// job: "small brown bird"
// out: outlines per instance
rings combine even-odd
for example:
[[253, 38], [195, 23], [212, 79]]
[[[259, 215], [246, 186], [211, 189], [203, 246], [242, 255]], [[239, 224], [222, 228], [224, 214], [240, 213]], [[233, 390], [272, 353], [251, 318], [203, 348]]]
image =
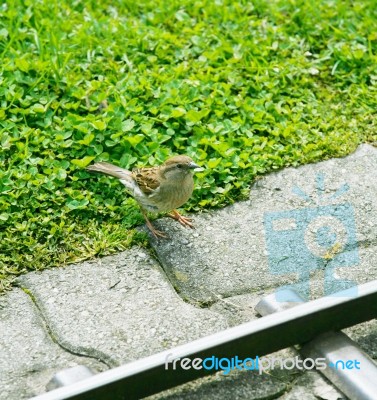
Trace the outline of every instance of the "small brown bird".
[[127, 170], [106, 162], [98, 162], [86, 168], [89, 171], [98, 172], [118, 178], [122, 184], [126, 187], [127, 191], [139, 204], [147, 225], [151, 232], [156, 238], [161, 237], [167, 237], [164, 233], [155, 229], [147, 217], [147, 211], [158, 213], [159, 212], [172, 212], [167, 215], [177, 220], [182, 226], [193, 228], [192, 220], [181, 215], [176, 209], [184, 204], [190, 197], [194, 188], [194, 184], [192, 170], [200, 168], [189, 156], [179, 155], [168, 159], [165, 163], [160, 166], [135, 169], [131, 171]]

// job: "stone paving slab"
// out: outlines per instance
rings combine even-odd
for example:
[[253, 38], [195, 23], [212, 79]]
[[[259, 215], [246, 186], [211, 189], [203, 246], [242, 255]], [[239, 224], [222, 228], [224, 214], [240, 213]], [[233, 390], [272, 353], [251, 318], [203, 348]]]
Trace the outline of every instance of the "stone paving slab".
[[[228, 327], [227, 317], [216, 311], [197, 308], [182, 301], [174, 291], [163, 272], [153, 259], [142, 249], [134, 248], [117, 255], [103, 258], [92, 262], [69, 266], [63, 269], [56, 269], [28, 274], [20, 279], [20, 284], [30, 292], [47, 322], [49, 328], [59, 344], [69, 351], [97, 358], [113, 366], [146, 356], [210, 334]], [[200, 389], [194, 389], [196, 398], [216, 398], [218, 390], [229, 394], [237, 388], [237, 396], [244, 394], [250, 399], [264, 398], [264, 395], [275, 397], [284, 392], [288, 383], [272, 376], [255, 374], [251, 381], [243, 374], [232, 374], [231, 377], [224, 376], [204, 379], [200, 381]], [[190, 398], [191, 394], [185, 393], [186, 398]]]
[[[277, 287], [301, 281], [308, 282], [307, 265], [311, 265], [313, 274], [326, 269], [333, 278], [343, 272], [359, 283], [377, 278], [377, 266], [375, 248], [377, 241], [377, 149], [369, 145], [361, 145], [356, 152], [345, 158], [330, 160], [297, 168], [288, 168], [269, 175], [257, 182], [252, 188], [249, 201], [238, 203], [215, 212], [194, 216], [196, 230], [185, 229], [166, 217], [156, 222], [158, 228], [166, 231], [173, 240], [152, 240], [152, 245], [169, 278], [182, 297], [193, 303], [206, 304], [216, 301], [219, 296], [231, 296], [258, 291], [262, 288]], [[332, 240], [331, 236], [342, 239], [346, 246], [336, 244], [329, 253], [317, 253], [327, 246], [317, 243], [316, 231], [327, 229], [326, 225], [333, 229], [328, 234], [323, 230], [320, 239]], [[277, 222], [273, 232], [264, 229], [269, 226], [266, 221], [273, 213], [280, 213], [285, 220], [280, 228]], [[276, 238], [277, 234], [281, 239], [281, 249], [267, 249], [267, 237]], [[343, 289], [342, 283], [330, 278], [333, 291]], [[300, 225], [303, 214], [314, 223]], [[354, 239], [350, 233], [354, 222], [356, 232]], [[295, 223], [297, 230], [290, 236], [285, 233], [294, 230]], [[313, 257], [313, 252], [321, 257]], [[301, 195], [293, 194], [292, 189]], [[330, 216], [330, 222], [325, 221]]]
[[76, 356], [65, 351], [51, 339], [37, 310], [30, 297], [21, 290], [17, 288], [0, 298], [0, 400], [17, 400], [26, 399], [45, 391], [46, 386], [55, 373], [62, 369], [68, 368], [78, 365], [85, 365], [97, 373], [107, 369], [106, 365], [89, 358]]
[[143, 249], [133, 248], [128, 251], [94, 261], [62, 268], [27, 274], [21, 280], [21, 285], [31, 291], [53, 334], [60, 345], [69, 350], [79, 354], [95, 357], [113, 366], [144, 357], [227, 328], [226, 318], [217, 313], [203, 309], [199, 309], [182, 301], [173, 289], [158, 265]]

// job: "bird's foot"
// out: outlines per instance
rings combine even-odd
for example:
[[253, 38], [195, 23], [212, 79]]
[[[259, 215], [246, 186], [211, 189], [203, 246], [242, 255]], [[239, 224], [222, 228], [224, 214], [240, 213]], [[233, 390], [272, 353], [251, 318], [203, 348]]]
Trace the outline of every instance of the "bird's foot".
[[194, 229], [194, 226], [192, 222], [192, 219], [184, 216], [179, 213], [178, 211], [174, 210], [173, 209], [172, 213], [166, 214], [170, 217], [176, 220], [182, 225], [189, 228]]
[[149, 229], [152, 234], [156, 239], [163, 238], [168, 238], [168, 235], [163, 232], [156, 229], [152, 226], [150, 227], [148, 226]]
[[152, 224], [148, 218], [146, 212], [143, 210], [142, 209], [142, 213], [144, 217], [148, 228], [152, 234], [156, 239], [161, 238], [168, 238], [168, 235], [163, 232], [156, 229]]

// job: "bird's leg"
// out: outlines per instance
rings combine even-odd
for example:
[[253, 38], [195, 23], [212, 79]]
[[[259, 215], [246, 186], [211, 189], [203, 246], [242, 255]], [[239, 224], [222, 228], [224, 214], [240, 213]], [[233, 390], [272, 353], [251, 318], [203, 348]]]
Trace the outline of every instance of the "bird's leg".
[[192, 219], [184, 216], [180, 214], [177, 210], [173, 210], [171, 213], [167, 214], [170, 217], [176, 220], [182, 225], [186, 227], [190, 227], [190, 228], [194, 229], [194, 226], [192, 222]]
[[145, 212], [142, 208], [141, 211], [144, 217], [147, 226], [155, 238], [158, 239], [159, 237], [163, 238], [167, 238], [168, 236], [164, 233], [154, 228], [152, 224], [148, 218], [147, 215], [146, 210]]

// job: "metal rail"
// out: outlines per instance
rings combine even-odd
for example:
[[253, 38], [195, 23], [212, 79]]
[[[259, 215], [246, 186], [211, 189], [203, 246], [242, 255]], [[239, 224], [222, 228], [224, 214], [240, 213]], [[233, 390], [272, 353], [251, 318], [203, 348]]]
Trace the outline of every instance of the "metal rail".
[[[363, 352], [361, 348], [346, 335], [342, 332], [336, 332], [332, 331], [320, 335], [311, 341], [304, 344], [299, 351], [304, 356], [303, 359], [323, 359], [328, 367], [319, 371], [351, 400], [376, 400], [377, 396], [377, 366], [369, 356]], [[263, 316], [288, 309], [294, 306], [305, 301], [295, 292], [290, 289], [283, 291], [285, 298], [290, 300], [285, 302], [280, 302], [276, 301], [276, 296], [272, 294], [265, 297], [256, 305], [255, 309]]]
[[358, 296], [349, 298], [349, 293], [339, 293], [330, 297], [324, 297], [232, 328], [145, 358], [124, 365], [99, 374], [68, 386], [60, 388], [33, 398], [35, 400], [61, 400], [66, 399], [89, 400], [126, 400], [139, 399], [206, 375], [213, 374], [215, 370], [197, 369], [192, 368], [185, 370], [178, 366], [175, 370], [171, 368], [165, 369], [166, 358], [173, 359], [187, 357], [191, 359], [198, 358], [204, 359], [211, 356], [231, 358], [237, 356], [242, 359], [265, 355], [290, 346], [307, 342], [319, 335], [329, 331], [339, 330], [377, 317], [377, 281], [373, 281], [358, 287]]

